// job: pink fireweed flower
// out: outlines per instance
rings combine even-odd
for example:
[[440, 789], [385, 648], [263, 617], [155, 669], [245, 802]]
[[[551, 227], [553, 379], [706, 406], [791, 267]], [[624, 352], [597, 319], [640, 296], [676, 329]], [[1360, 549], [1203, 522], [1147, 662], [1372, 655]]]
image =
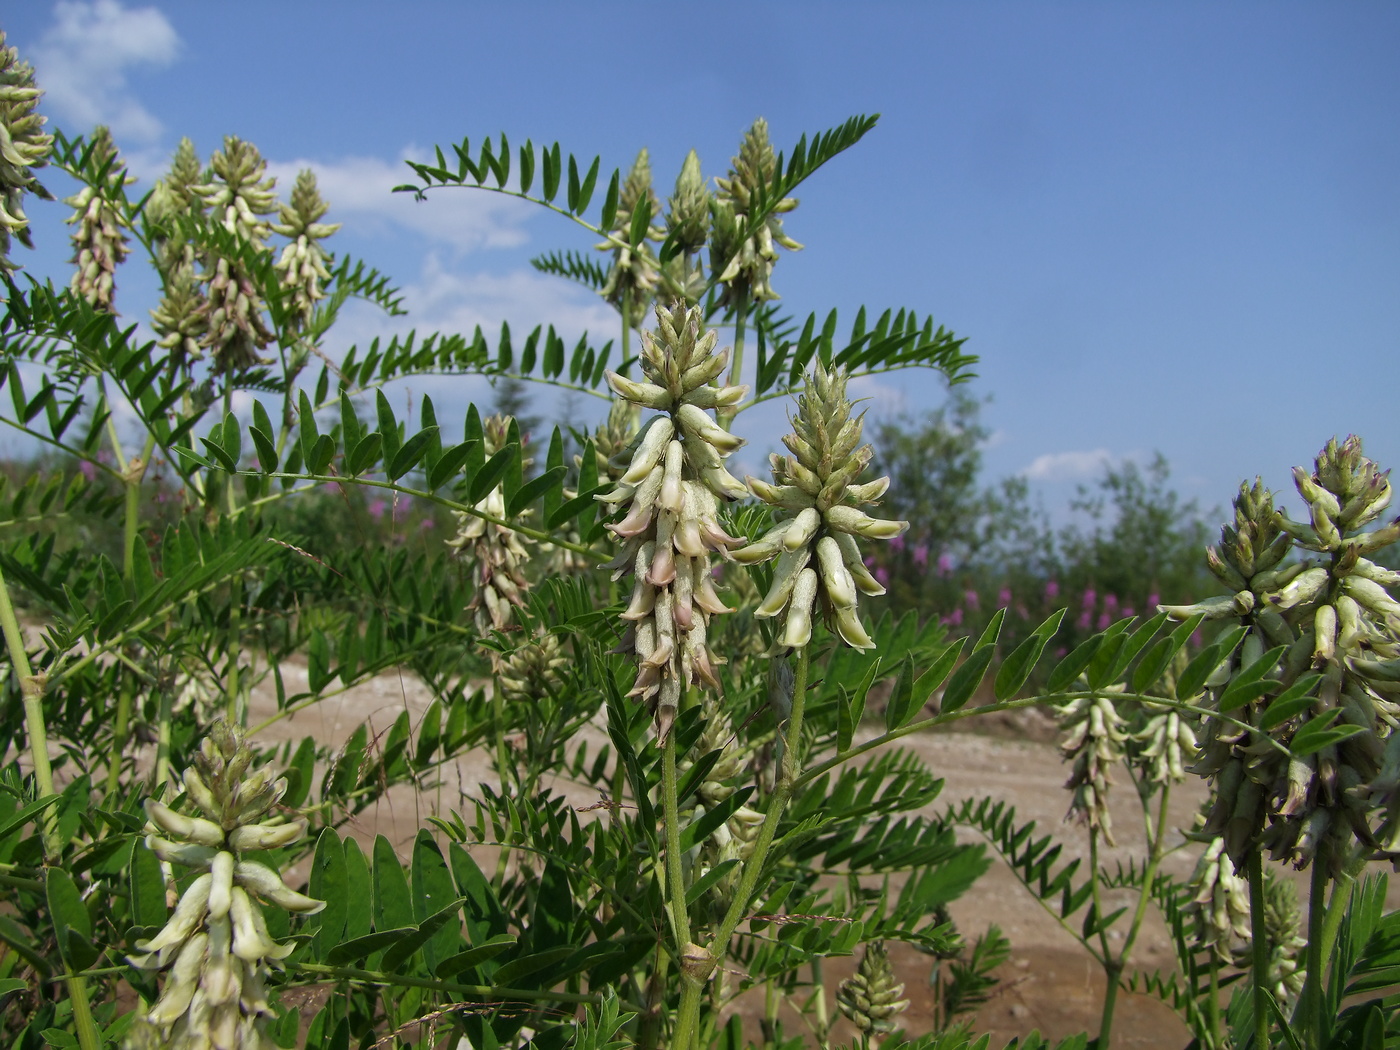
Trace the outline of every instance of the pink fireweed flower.
[[1116, 594], [1110, 593], [1105, 595], [1103, 604], [1105, 612], [1111, 615], [1117, 610], [1119, 603], [1119, 599]]
[[913, 560], [915, 565], [921, 568], [926, 568], [928, 563], [928, 556], [929, 552], [927, 544], [920, 544], [914, 545], [913, 552]]
[[1124, 606], [1121, 610], [1121, 616], [1126, 617], [1133, 617], [1137, 615], [1134, 608], [1130, 606]]
[[897, 535], [888, 541], [890, 550], [897, 552], [902, 552], [905, 547], [905, 541], [902, 535]]
[[877, 581], [883, 586], [888, 587], [890, 580], [890, 576], [889, 572], [883, 565], [875, 569], [874, 575]]
[[945, 553], [940, 555], [937, 561], [937, 567], [940, 575], [946, 576], [951, 574], [953, 567], [951, 556]]
[[1113, 621], [1109, 613], [1106, 611], [1099, 616], [1097, 629], [1100, 631], [1104, 631], [1110, 626]]
[[1092, 611], [1088, 608], [1086, 608], [1079, 617], [1076, 622], [1077, 627], [1082, 631], [1087, 631], [1091, 629], [1092, 625]]
[[367, 513], [373, 520], [378, 521], [382, 518], [387, 507], [387, 503], [383, 498], [372, 501], [367, 508]]
[[964, 602], [967, 607], [974, 610], [978, 609], [980, 604], [979, 596], [976, 591], [972, 589], [967, 589], [964, 594]]
[[953, 612], [941, 618], [941, 623], [946, 626], [958, 626], [962, 623], [963, 617], [963, 610], [957, 607]]
[[1082, 598], [1082, 605], [1087, 609], [1091, 609], [1095, 607], [1097, 603], [1097, 592], [1091, 587], [1084, 590]]
[[1011, 590], [1008, 586], [1003, 586], [999, 591], [997, 601], [999, 607], [1010, 607], [1013, 601], [1013, 594]]
[[98, 472], [96, 466], [88, 460], [84, 460], [79, 463], [79, 471], [89, 483], [95, 480]]
[[1149, 594], [1147, 598], [1147, 607], [1150, 609], [1155, 611], [1157, 605], [1160, 604], [1160, 597], [1159, 593], [1154, 591]]
[[1060, 592], [1060, 583], [1056, 580], [1052, 579], [1046, 582], [1044, 592], [1046, 601], [1052, 603], [1058, 599]]

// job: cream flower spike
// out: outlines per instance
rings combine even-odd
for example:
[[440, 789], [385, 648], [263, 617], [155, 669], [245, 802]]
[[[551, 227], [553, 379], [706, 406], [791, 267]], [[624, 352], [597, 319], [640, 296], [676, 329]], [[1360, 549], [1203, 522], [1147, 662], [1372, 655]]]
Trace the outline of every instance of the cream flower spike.
[[733, 553], [735, 560], [749, 565], [777, 558], [770, 590], [756, 611], [758, 617], [784, 616], [784, 628], [777, 645], [797, 649], [810, 641], [813, 611], [820, 607], [827, 622], [849, 646], [868, 650], [876, 645], [859, 620], [858, 594], [879, 595], [885, 591], [865, 567], [858, 539], [890, 539], [906, 530], [909, 523], [872, 517], [860, 508], [877, 502], [889, 486], [888, 477], [861, 484], [856, 481], [874, 456], [871, 446], [861, 444], [864, 415], [851, 416], [852, 404], [846, 397], [847, 376], [839, 369], [828, 372], [819, 361], [798, 400], [798, 413], [790, 419], [795, 431], [782, 439], [792, 454], [770, 456], [773, 484], [751, 477], [746, 479], [753, 494], [778, 509], [778, 523], [759, 540]]
[[630, 695], [646, 700], [654, 707], [658, 740], [666, 740], [686, 683], [717, 688], [716, 658], [706, 644], [710, 616], [730, 611], [717, 597], [711, 576], [710, 555], [717, 551], [723, 558], [745, 541], [727, 534], [718, 518], [718, 502], [745, 497], [748, 490], [724, 467], [724, 460], [744, 443], [720, 427], [706, 410], [740, 403], [748, 387], [713, 385], [728, 363], [729, 350], [716, 352], [717, 331], [702, 331], [703, 311], [679, 304], [656, 307], [657, 331], [642, 333], [642, 380], [635, 381], [609, 371], [606, 378], [619, 397], [638, 407], [659, 411], [613, 461], [621, 476], [613, 489], [597, 498], [623, 512], [620, 520], [608, 527], [623, 542], [618, 556], [610, 565], [617, 579], [630, 572], [635, 576], [632, 598], [622, 617], [633, 624], [622, 649], [638, 656], [639, 672]]
[[285, 821], [271, 814], [287, 788], [287, 781], [266, 768], [248, 772], [254, 756], [238, 730], [221, 721], [212, 728], [192, 766], [182, 774], [186, 797], [198, 814], [181, 813], [154, 799], [147, 799], [147, 845], [162, 861], [202, 871], [185, 891], [168, 922], [154, 937], [136, 944], [141, 953], [128, 960], [137, 967], [167, 971], [162, 993], [143, 1019], [146, 1037], [164, 1047], [243, 1046], [272, 1046], [265, 1024], [274, 1014], [267, 1002], [264, 977], [293, 951], [293, 944], [278, 944], [269, 933], [258, 898], [290, 912], [313, 915], [326, 905], [289, 888], [275, 870], [246, 857], [250, 853], [289, 846], [305, 837], [306, 820]]

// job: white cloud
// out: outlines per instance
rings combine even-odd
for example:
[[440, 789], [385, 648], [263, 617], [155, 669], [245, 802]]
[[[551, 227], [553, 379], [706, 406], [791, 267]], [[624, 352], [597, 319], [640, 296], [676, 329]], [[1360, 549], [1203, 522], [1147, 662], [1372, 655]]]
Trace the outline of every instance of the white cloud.
[[138, 65], [167, 66], [176, 58], [181, 40], [163, 13], [154, 8], [125, 9], [117, 0], [63, 0], [55, 5], [55, 22], [40, 39], [33, 52], [37, 80], [45, 92], [44, 104], [75, 132], [87, 132], [96, 124], [107, 124], [119, 142], [125, 138], [139, 143], [156, 141], [163, 129], [160, 121], [136, 98], [127, 85], [127, 69]]
[[353, 220], [357, 233], [388, 232], [397, 226], [461, 250], [521, 246], [528, 238], [522, 226], [538, 209], [515, 198], [476, 189], [448, 189], [435, 193], [428, 201], [417, 202], [411, 194], [391, 192], [393, 187], [412, 181], [412, 173], [404, 164], [375, 157], [352, 157], [336, 162], [301, 160], [269, 163], [268, 172], [276, 176], [282, 196], [287, 197], [299, 171], [309, 168], [315, 172], [322, 197], [331, 205], [325, 222]]
[[1070, 451], [1042, 454], [1020, 473], [1029, 480], [1040, 481], [1065, 481], [1086, 479], [1096, 476], [1102, 472], [1104, 465], [1113, 462], [1116, 458], [1106, 448], [1087, 451]]

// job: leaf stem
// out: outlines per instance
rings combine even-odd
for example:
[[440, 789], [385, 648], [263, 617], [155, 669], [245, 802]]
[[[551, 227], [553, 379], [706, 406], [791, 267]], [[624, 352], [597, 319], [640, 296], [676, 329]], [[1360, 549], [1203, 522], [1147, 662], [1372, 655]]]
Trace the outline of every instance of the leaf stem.
[[601, 1001], [600, 996], [543, 989], [527, 989], [486, 985], [472, 985], [349, 967], [335, 966], [305, 962], [294, 965], [297, 970], [303, 973], [336, 979], [357, 981], [378, 985], [416, 987], [493, 1000], [546, 1000], [581, 1004], [598, 1005]]

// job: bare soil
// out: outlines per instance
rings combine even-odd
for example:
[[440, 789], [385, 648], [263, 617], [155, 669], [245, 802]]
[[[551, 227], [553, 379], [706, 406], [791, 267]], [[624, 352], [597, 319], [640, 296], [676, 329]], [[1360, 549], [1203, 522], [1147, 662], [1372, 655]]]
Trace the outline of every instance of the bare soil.
[[[999, 860], [950, 911], [962, 934], [970, 940], [994, 923], [1012, 940], [1012, 955], [1000, 971], [1001, 985], [975, 1018], [975, 1029], [991, 1033], [994, 1048], [1035, 1028], [1052, 1039], [1098, 1028], [1105, 979], [1097, 965]], [[1062, 787], [1067, 773], [1045, 720], [1024, 719], [992, 725], [995, 736], [963, 732], [912, 736], [902, 740], [947, 781], [941, 796], [928, 810], [932, 814], [963, 798], [988, 795], [1014, 803], [1019, 820], [1037, 820], [1039, 830], [1065, 842], [1064, 861], [1076, 856], [1088, 863], [1088, 832], [1063, 822], [1069, 794]], [[385, 731], [406, 707], [416, 723], [431, 700], [425, 688], [409, 675], [387, 674], [278, 722], [259, 734], [262, 743], [311, 735], [323, 744], [335, 748], [365, 719], [375, 732]], [[487, 755], [472, 752], [443, 770], [441, 786], [426, 796], [398, 787], [354, 821], [349, 831], [367, 843], [382, 832], [403, 854], [428, 816], [462, 807], [463, 796], [474, 795], [479, 781], [494, 782]], [[1171, 1009], [1150, 997], [1126, 995], [1120, 997], [1114, 1027], [1115, 1047], [1178, 1049], [1190, 1042], [1189, 1030]], [[932, 1023], [931, 959], [897, 944], [891, 951], [912, 1006], [901, 1020], [912, 1035], [928, 1030]], [[1113, 815], [1119, 846], [1105, 850], [1100, 860], [1109, 866], [1144, 859], [1141, 811], [1128, 784], [1121, 784]], [[1132, 950], [1131, 968], [1174, 970], [1174, 957], [1163, 923], [1152, 911]], [[1187, 827], [1204, 796], [1203, 784], [1194, 780], [1176, 789], [1169, 817], [1174, 827]], [[1196, 848], [1189, 846], [1165, 858], [1164, 869], [1184, 879], [1194, 866]], [[581, 808], [600, 800], [577, 785], [562, 780], [552, 786]], [[255, 692], [251, 725], [276, 712], [275, 701], [268, 689]], [[825, 974], [829, 990], [852, 971], [854, 960], [838, 959], [829, 962]], [[740, 1009], [755, 1019], [762, 1014], [762, 999], [748, 996]], [[788, 1010], [783, 1024], [789, 1033], [800, 1030], [801, 1022]], [[841, 1019], [832, 1038], [848, 1041], [853, 1034]], [[289, 685], [304, 670], [292, 665], [283, 668]], [[1124, 896], [1109, 894], [1108, 907], [1129, 903]], [[1306, 883], [1300, 881], [1300, 897], [1306, 896]], [[494, 858], [481, 856], [483, 867]]]

